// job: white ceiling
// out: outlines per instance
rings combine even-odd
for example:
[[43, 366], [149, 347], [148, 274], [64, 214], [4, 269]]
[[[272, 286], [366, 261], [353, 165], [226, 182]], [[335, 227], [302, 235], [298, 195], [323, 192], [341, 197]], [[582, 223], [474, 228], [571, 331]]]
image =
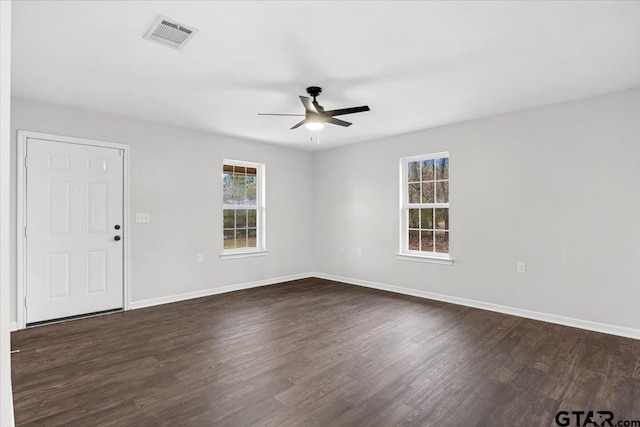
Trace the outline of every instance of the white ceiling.
[[[621, 1], [513, 2], [356, 2], [80, 1], [13, 1], [13, 92], [14, 96], [124, 115], [292, 147], [316, 150], [640, 86], [640, 2]], [[299, 118], [256, 116], [259, 112], [300, 113], [304, 110], [298, 98], [310, 84], [324, 87], [318, 100], [327, 110], [369, 104], [371, 112], [340, 117], [354, 123], [349, 129], [328, 125], [321, 133], [321, 145], [310, 144], [308, 129], [288, 130]], [[180, 52], [148, 41], [142, 37], [159, 13], [200, 31]]]

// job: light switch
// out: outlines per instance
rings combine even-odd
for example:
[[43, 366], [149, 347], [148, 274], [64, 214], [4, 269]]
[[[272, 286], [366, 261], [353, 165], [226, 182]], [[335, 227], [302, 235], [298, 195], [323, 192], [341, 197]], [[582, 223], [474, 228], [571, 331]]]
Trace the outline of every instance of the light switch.
[[149, 223], [150, 221], [150, 214], [148, 213], [136, 213], [135, 216], [135, 222], [138, 223]]
[[525, 274], [526, 272], [526, 263], [524, 262], [517, 262], [517, 271], [518, 273]]

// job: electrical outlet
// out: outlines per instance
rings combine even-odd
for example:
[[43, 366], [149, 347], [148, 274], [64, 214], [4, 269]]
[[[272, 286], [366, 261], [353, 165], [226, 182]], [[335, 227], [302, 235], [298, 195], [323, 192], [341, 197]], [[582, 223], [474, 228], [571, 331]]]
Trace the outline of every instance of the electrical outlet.
[[203, 263], [204, 259], [203, 254], [199, 253], [201, 254], [197, 254], [197, 263]]
[[525, 274], [526, 272], [526, 263], [524, 262], [517, 262], [517, 271], [518, 273]]
[[362, 255], [362, 251], [361, 248], [357, 248], [357, 252], [356, 250], [357, 256], [361, 256]]
[[340, 246], [339, 251], [340, 254], [344, 254], [344, 247], [342, 246]]
[[150, 214], [148, 213], [136, 213], [135, 216], [135, 222], [138, 223], [149, 223], [150, 221]]

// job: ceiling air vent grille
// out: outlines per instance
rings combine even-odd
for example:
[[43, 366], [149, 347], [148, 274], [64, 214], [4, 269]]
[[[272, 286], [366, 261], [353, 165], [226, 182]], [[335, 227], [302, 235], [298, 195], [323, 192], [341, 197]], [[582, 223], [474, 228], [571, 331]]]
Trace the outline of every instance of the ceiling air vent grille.
[[150, 40], [155, 41], [162, 44], [179, 50], [194, 36], [197, 31], [196, 29], [190, 28], [162, 16], [160, 16], [145, 35], [144, 38]]

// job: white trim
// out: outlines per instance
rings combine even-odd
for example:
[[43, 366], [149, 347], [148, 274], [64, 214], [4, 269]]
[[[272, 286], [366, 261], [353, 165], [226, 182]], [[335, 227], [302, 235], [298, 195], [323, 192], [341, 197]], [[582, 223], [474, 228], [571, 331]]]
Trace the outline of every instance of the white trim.
[[263, 250], [255, 250], [253, 251], [241, 251], [233, 253], [228, 251], [220, 254], [220, 259], [225, 260], [231, 259], [246, 258], [263, 256], [268, 255], [269, 251]]
[[401, 287], [375, 282], [321, 273], [312, 273], [312, 276], [324, 279], [391, 292], [470, 307], [536, 320], [587, 330], [636, 339], [640, 339], [640, 330], [631, 328], [596, 322], [518, 308], [458, 297]]
[[303, 273], [293, 275], [285, 276], [262, 280], [221, 287], [211, 288], [203, 290], [180, 294], [138, 301], [132, 301], [130, 305], [130, 309], [137, 309], [176, 302], [226, 293], [241, 290], [265, 286], [312, 277], [312, 273]]
[[98, 146], [102, 147], [126, 150], [130, 149], [129, 144], [116, 143], [104, 141], [58, 135], [24, 130], [18, 130], [18, 137], [23, 136], [29, 138], [47, 140], [55, 142], [60, 142], [84, 145]]
[[408, 163], [414, 161], [424, 160], [435, 159], [445, 157], [449, 157], [449, 151], [445, 151], [443, 152], [431, 153], [406, 157], [401, 158], [401, 161], [405, 161]]
[[[241, 290], [271, 285], [289, 281], [311, 278], [319, 278], [339, 282], [345, 284], [361, 286], [406, 295], [501, 313], [561, 325], [635, 339], [640, 339], [640, 330], [631, 328], [596, 322], [518, 308], [469, 299], [413, 289], [364, 280], [316, 272], [309, 272], [226, 286], [138, 301], [132, 301], [129, 305], [130, 310], [154, 306]], [[17, 325], [14, 321], [11, 325], [12, 331], [17, 329]]]
[[453, 265], [454, 261], [453, 259], [449, 258], [434, 256], [421, 255], [417, 255], [406, 253], [396, 253], [396, 259], [400, 260], [417, 262], [430, 263], [444, 265]]
[[10, 330], [10, 332], [13, 332], [18, 330], [18, 327], [17, 322], [10, 322], [9, 326]]
[[130, 199], [130, 145], [50, 134], [22, 130], [18, 130], [17, 145], [18, 165], [17, 172], [17, 253], [16, 316], [18, 329], [26, 329], [26, 319], [24, 307], [24, 301], [26, 290], [26, 246], [24, 230], [26, 223], [26, 170], [25, 166], [26, 144], [29, 138], [76, 144], [119, 149], [123, 151], [123, 186], [123, 228], [126, 232], [123, 247], [123, 310], [129, 310], [131, 297], [130, 282], [130, 248], [131, 238]]
[[26, 246], [24, 230], [26, 223], [26, 211], [25, 207], [26, 201], [26, 169], [25, 165], [26, 145], [27, 136], [18, 130], [17, 153], [17, 168], [16, 172], [17, 178], [17, 190], [16, 203], [17, 207], [16, 228], [16, 241], [17, 245], [16, 258], [16, 317], [18, 329], [22, 329], [26, 328], [26, 318], [24, 310], [25, 291], [26, 283]]

